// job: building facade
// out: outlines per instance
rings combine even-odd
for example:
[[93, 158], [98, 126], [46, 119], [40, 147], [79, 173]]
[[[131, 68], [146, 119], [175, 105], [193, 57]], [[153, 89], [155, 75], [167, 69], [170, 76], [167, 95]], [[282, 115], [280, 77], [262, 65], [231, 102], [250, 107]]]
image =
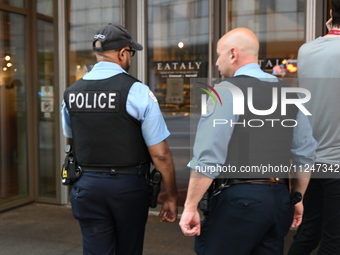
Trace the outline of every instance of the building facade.
[[0, 193], [0, 211], [31, 202], [43, 202], [57, 204], [68, 204], [68, 189], [60, 182], [60, 170], [65, 155], [64, 150], [67, 140], [63, 137], [60, 122], [60, 107], [65, 88], [84, 75], [96, 62], [92, 47], [92, 38], [98, 28], [108, 23], [122, 23], [131, 33], [134, 39], [144, 45], [144, 50], [137, 53], [133, 60], [130, 73], [148, 85], [155, 93], [172, 135], [168, 141], [173, 154], [180, 193], [185, 195], [189, 172], [186, 165], [190, 158], [190, 111], [193, 106], [190, 97], [193, 86], [190, 81], [193, 78], [205, 78], [212, 79], [219, 76], [215, 67], [216, 55], [216, 41], [227, 31], [236, 27], [246, 27], [252, 29], [257, 35], [261, 44], [259, 65], [266, 71], [284, 77], [296, 77], [296, 60], [299, 47], [305, 42], [324, 34], [326, 30], [325, 23], [328, 18], [331, 1], [326, 0], [130, 0], [0, 0]]

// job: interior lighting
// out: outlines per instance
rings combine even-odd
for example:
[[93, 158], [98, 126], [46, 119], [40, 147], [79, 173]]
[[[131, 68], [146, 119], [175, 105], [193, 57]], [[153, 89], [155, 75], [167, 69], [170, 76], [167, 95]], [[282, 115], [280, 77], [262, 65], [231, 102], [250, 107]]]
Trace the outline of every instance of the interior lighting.
[[6, 55], [5, 58], [6, 61], [8, 61], [12, 58], [8, 55]]
[[178, 45], [179, 48], [183, 48], [184, 47], [184, 43], [183, 42], [179, 42]]
[[288, 64], [287, 67], [288, 72], [293, 73], [297, 72], [297, 67], [292, 64]]
[[11, 67], [12, 65], [13, 64], [9, 62], [8, 64], [7, 62], [7, 67]]

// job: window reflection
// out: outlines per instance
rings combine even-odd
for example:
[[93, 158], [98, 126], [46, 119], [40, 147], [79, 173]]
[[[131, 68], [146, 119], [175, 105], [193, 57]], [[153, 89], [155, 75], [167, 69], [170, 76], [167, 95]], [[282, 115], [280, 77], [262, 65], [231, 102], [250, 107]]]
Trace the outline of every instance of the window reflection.
[[26, 42], [25, 31], [25, 16], [0, 11], [0, 22], [4, 29], [0, 31], [0, 124], [0, 204], [9, 201], [28, 196], [28, 187], [27, 148], [27, 112], [26, 95], [27, 91], [26, 86], [26, 55], [25, 40]]
[[37, 13], [43, 14], [49, 16], [53, 16], [53, 0], [37, 0]]
[[149, 84], [154, 91], [163, 112], [190, 112], [190, 78], [201, 77], [207, 77], [208, 73], [209, 45], [209, 0], [194, 1], [190, 0], [175, 1], [165, 0], [150, 0], [148, 3], [148, 51], [148, 59], [151, 59], [148, 66], [149, 74]]
[[211, 12], [209, 5], [210, 0], [181, 0], [177, 1], [165, 0], [148, 0], [148, 60], [148, 84], [154, 92], [158, 100], [166, 122], [171, 135], [167, 140], [171, 150], [174, 160], [178, 190], [180, 194], [180, 198], [179, 205], [183, 205], [186, 193], [187, 185], [190, 172], [186, 166], [190, 157], [190, 119], [189, 119], [191, 107], [190, 95], [191, 85], [191, 78], [208, 77], [209, 55], [209, 40], [212, 35], [212, 31], [209, 31], [209, 12]]
[[10, 5], [15, 7], [24, 8], [26, 7], [26, 0], [0, 0], [0, 4], [5, 4]]
[[100, 5], [97, 1], [88, 0], [69, 0], [70, 8], [70, 50], [69, 54], [70, 72], [70, 79], [69, 84], [71, 84], [82, 77], [87, 71], [91, 70], [96, 61], [92, 48], [92, 40], [95, 33], [99, 28], [109, 23], [115, 23], [119, 24], [120, 18], [120, 0], [102, 1]]
[[305, 27], [305, 14], [306, 0], [287, 0], [283, 1], [275, 0], [229, 0], [229, 7], [230, 11], [228, 17], [228, 30], [238, 27], [246, 27], [254, 31], [260, 40], [260, 50], [259, 63], [264, 70], [270, 73], [274, 73], [280, 77], [296, 77], [296, 60], [299, 47], [304, 43]]
[[56, 114], [60, 113], [55, 108], [54, 90], [56, 90], [54, 64], [55, 61], [53, 23], [45, 21], [38, 20], [37, 26], [38, 46], [38, 84], [39, 110], [38, 108], [39, 115], [39, 196], [46, 197], [56, 198], [56, 177], [55, 164], [56, 160], [55, 155], [56, 144], [55, 135], [56, 128], [55, 127]]

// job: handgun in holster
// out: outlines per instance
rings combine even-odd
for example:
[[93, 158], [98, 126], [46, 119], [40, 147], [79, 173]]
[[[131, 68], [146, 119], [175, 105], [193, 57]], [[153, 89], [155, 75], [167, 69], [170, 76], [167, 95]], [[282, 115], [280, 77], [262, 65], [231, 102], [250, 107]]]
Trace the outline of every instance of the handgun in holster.
[[67, 145], [65, 149], [66, 156], [65, 157], [64, 163], [62, 167], [61, 176], [62, 184], [68, 186], [73, 185], [76, 180], [80, 178], [81, 172], [81, 168], [77, 165], [77, 161], [75, 156], [72, 150], [72, 146], [71, 145]]
[[217, 195], [225, 188], [229, 187], [229, 185], [227, 185], [228, 179], [222, 178], [221, 179], [217, 178], [216, 180], [215, 178], [207, 190], [204, 194], [199, 203], [198, 209], [199, 208], [202, 212], [204, 216], [207, 216], [209, 214], [211, 207], [211, 199], [212, 197]]
[[149, 180], [149, 207], [151, 208], [155, 208], [157, 205], [158, 197], [160, 190], [161, 186], [161, 182], [162, 178], [161, 173], [155, 169], [154, 168], [150, 175]]
[[214, 181], [209, 187], [205, 193], [204, 194], [199, 203], [199, 205], [198, 207], [202, 212], [205, 216], [209, 213], [210, 209], [210, 202], [211, 198], [213, 195], [214, 190], [215, 186], [215, 185]]

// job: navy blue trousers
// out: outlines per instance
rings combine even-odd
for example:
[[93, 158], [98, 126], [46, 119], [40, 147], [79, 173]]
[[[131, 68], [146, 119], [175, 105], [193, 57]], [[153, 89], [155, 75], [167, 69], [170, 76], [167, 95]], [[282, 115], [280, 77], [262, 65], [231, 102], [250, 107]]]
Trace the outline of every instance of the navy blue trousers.
[[237, 184], [225, 189], [219, 194], [213, 197], [211, 201], [211, 210], [208, 216], [206, 216], [202, 223], [201, 235], [195, 238], [195, 250], [198, 255], [221, 255], [225, 254], [236, 255], [282, 255], [284, 248], [284, 237], [288, 232], [293, 219], [293, 207], [290, 203], [290, 198], [288, 190], [286, 186], [282, 184]]
[[298, 230], [288, 254], [291, 255], [309, 255], [320, 244], [317, 255], [340, 255], [340, 178], [328, 179], [316, 179], [312, 178], [310, 182], [304, 197], [304, 214], [303, 221]]
[[122, 175], [124, 174], [111, 175], [104, 173], [83, 173], [80, 179], [74, 184], [70, 195], [73, 214], [76, 219], [78, 219], [81, 229], [83, 241], [83, 255], [141, 255], [143, 252], [143, 247], [145, 227], [148, 215], [148, 186], [145, 178], [134, 175]]

